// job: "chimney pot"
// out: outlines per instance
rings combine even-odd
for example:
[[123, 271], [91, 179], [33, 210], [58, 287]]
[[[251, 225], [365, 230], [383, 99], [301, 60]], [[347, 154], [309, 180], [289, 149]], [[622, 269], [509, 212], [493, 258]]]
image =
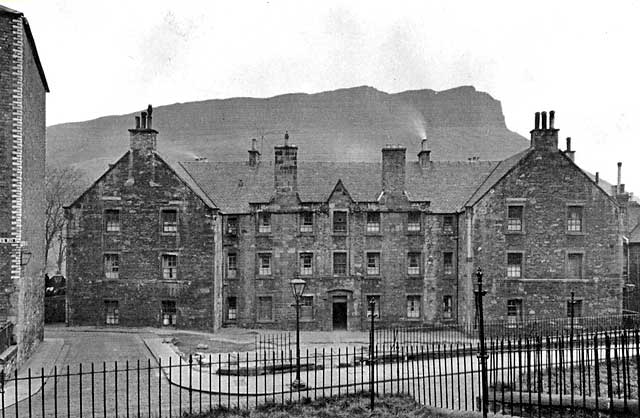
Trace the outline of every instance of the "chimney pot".
[[153, 109], [151, 104], [149, 104], [147, 110], [147, 127], [148, 129], [152, 129], [152, 113]]
[[427, 140], [425, 137], [421, 142], [421, 149], [422, 151], [426, 151], [427, 149]]
[[618, 162], [617, 165], [618, 168], [617, 173], [617, 186], [618, 190], [620, 189], [621, 181], [621, 172], [622, 162]]
[[284, 145], [287, 146], [288, 146], [288, 144], [289, 136], [288, 131], [285, 131], [284, 141]]
[[135, 116], [135, 129], [140, 129], [140, 116]]
[[141, 112], [141, 127], [142, 129], [146, 129], [147, 113], [145, 112]]
[[535, 112], [535, 120], [534, 129], [537, 130], [539, 129], [540, 125], [540, 112]]
[[542, 111], [544, 112], [541, 112], [541, 120], [542, 118], [541, 124], [541, 128], [542, 130], [546, 130], [547, 128], [547, 115], [546, 111]]
[[595, 183], [598, 184], [599, 184], [599, 172], [596, 172], [595, 177]]
[[566, 140], [566, 151], [570, 152], [572, 151], [571, 148], [571, 137], [567, 137]]
[[554, 129], [555, 113], [555, 111], [551, 110], [549, 113], [549, 129]]
[[252, 138], [251, 149], [253, 151], [257, 150], [256, 149], [256, 142], [257, 142], [256, 138]]

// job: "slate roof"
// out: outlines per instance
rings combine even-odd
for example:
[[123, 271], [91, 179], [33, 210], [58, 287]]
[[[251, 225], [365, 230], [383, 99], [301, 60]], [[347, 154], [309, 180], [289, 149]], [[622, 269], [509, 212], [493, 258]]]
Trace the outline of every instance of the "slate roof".
[[[495, 161], [455, 161], [451, 162], [435, 161], [424, 168], [416, 161], [407, 163], [406, 168], [406, 189], [409, 200], [418, 202], [429, 201], [431, 211], [438, 213], [450, 213], [457, 212], [499, 163]], [[273, 174], [273, 164], [269, 162], [261, 162], [257, 167], [251, 167], [245, 162], [214, 162], [194, 161], [180, 163], [207, 195], [211, 197], [224, 213], [248, 213], [251, 203], [268, 203], [274, 191]], [[344, 186], [354, 200], [360, 202], [375, 202], [381, 191], [381, 163], [357, 162], [310, 162], [300, 161], [298, 167], [298, 194], [302, 202], [326, 202], [338, 181], [341, 180]]]

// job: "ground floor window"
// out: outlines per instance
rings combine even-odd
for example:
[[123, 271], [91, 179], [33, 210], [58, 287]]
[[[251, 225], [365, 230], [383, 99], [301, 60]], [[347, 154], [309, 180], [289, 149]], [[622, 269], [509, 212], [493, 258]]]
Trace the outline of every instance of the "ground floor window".
[[310, 321], [314, 319], [314, 305], [313, 296], [300, 296], [300, 320]]
[[273, 302], [271, 296], [262, 296], [258, 298], [258, 316], [257, 321], [273, 321]]
[[420, 318], [421, 301], [421, 297], [416, 295], [407, 296], [407, 318], [411, 319]]
[[177, 314], [176, 301], [166, 300], [161, 302], [162, 306], [161, 317], [162, 315], [162, 324], [166, 326], [172, 325], [176, 325]]
[[115, 325], [119, 324], [119, 309], [117, 300], [104, 300], [105, 308], [105, 323], [108, 325]]
[[446, 296], [443, 296], [443, 318], [446, 319], [452, 319], [452, 296], [448, 295], [444, 295]]
[[507, 319], [509, 324], [520, 323], [523, 319], [522, 299], [508, 299], [507, 302]]
[[227, 300], [227, 320], [232, 321], [237, 319], [237, 299], [234, 295], [234, 297], [228, 297]]

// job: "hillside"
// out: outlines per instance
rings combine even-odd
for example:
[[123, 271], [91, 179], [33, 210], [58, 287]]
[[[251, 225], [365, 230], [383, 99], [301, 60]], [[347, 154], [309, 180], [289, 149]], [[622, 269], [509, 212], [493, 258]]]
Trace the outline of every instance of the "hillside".
[[[465, 86], [444, 91], [420, 90], [389, 94], [370, 87], [359, 87], [312, 94], [289, 94], [266, 98], [235, 98], [173, 104], [154, 108], [154, 128], [159, 131], [158, 147], [161, 152], [174, 159], [191, 160], [197, 156], [215, 160], [245, 160], [251, 138], [257, 138], [263, 151], [263, 158], [271, 158], [273, 145], [281, 143], [284, 131], [289, 130], [292, 142], [300, 147], [299, 156], [301, 160], [379, 161], [381, 147], [388, 143], [406, 145], [409, 158], [414, 158], [426, 129], [433, 160], [465, 160], [473, 155], [483, 159], [501, 159], [529, 146], [526, 139], [506, 128], [500, 102], [470, 86]], [[108, 116], [88, 121], [48, 126], [48, 161], [54, 164], [73, 165], [87, 170], [91, 178], [98, 175], [128, 148], [128, 129], [134, 127], [133, 114]], [[146, 103], [140, 103], [140, 111], [146, 108]]]

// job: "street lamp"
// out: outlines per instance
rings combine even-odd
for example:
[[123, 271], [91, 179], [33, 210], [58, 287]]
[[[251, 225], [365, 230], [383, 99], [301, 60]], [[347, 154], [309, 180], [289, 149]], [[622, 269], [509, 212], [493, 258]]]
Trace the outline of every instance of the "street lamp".
[[296, 315], [296, 377], [294, 381], [291, 385], [293, 389], [300, 389], [305, 387], [304, 383], [301, 382], [300, 377], [300, 355], [299, 332], [299, 320], [300, 298], [304, 292], [306, 285], [306, 281], [299, 279], [294, 279], [290, 281], [291, 289], [295, 299]]

